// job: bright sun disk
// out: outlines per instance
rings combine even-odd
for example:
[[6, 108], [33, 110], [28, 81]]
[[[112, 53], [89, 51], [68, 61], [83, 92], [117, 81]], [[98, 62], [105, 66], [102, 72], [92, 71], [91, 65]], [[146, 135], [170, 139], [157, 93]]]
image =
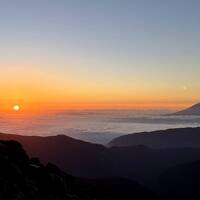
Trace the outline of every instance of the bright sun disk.
[[13, 108], [14, 111], [19, 111], [20, 110], [20, 106], [18, 105], [14, 105]]

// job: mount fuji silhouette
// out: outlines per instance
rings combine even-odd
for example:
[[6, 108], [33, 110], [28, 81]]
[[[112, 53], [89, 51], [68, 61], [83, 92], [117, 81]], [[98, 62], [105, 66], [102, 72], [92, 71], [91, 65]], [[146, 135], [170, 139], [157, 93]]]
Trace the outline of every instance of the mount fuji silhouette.
[[195, 104], [192, 106], [188, 108], [181, 111], [180, 111], [173, 113], [167, 115], [172, 115], [170, 116], [175, 115], [189, 115], [200, 116], [200, 103], [196, 103], [198, 104]]

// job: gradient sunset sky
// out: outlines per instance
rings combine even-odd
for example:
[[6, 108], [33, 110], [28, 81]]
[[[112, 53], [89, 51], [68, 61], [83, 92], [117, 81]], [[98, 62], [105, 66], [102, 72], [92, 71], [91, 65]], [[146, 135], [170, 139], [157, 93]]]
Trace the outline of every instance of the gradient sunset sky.
[[195, 0], [74, 0], [2, 0], [0, 6], [0, 92], [0, 109], [10, 109], [12, 105], [18, 104], [27, 109], [40, 108], [149, 108], [176, 108], [198, 102], [200, 101], [200, 22], [200, 1]]

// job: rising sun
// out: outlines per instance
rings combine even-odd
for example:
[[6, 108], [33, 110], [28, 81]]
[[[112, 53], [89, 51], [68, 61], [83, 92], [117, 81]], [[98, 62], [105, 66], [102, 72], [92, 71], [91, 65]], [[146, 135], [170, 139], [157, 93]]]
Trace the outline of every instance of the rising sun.
[[20, 110], [20, 106], [18, 105], [14, 105], [13, 108], [14, 111], [19, 111]]

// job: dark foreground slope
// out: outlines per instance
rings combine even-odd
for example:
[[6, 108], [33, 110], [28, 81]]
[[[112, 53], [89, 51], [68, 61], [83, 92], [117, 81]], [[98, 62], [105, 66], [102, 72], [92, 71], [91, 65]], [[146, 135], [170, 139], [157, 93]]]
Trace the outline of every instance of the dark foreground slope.
[[157, 189], [155, 189], [158, 195], [146, 189], [137, 183], [127, 179], [114, 177], [101, 179], [87, 179], [75, 177], [62, 172], [59, 168], [52, 164], [48, 164], [45, 166], [40, 163], [39, 159], [35, 158], [30, 159], [25, 152], [19, 143], [14, 141], [0, 141], [0, 199], [5, 200], [83, 200], [119, 200], [123, 199], [132, 200], [154, 200], [158, 199], [165, 200], [189, 199], [192, 200], [200, 199], [200, 161], [186, 163], [172, 167], [168, 169], [160, 175]]
[[0, 141], [0, 199], [5, 200], [94, 200], [92, 199], [101, 200], [110, 200], [133, 199], [139, 200], [156, 199], [152, 192], [149, 191], [135, 182], [120, 178], [113, 178], [97, 180], [87, 180], [67, 175], [54, 165], [50, 164], [46, 165], [47, 166], [42, 165], [38, 159], [30, 159], [22, 148], [20, 144], [14, 141]]
[[184, 128], [172, 129], [157, 131], [149, 132], [145, 132], [132, 134], [121, 136], [112, 140], [108, 145], [111, 146], [127, 146], [144, 145], [153, 148], [200, 148], [200, 129], [199, 127], [197, 128]]
[[193, 200], [200, 199], [200, 161], [196, 161], [196, 162], [187, 163], [175, 166], [175, 167], [170, 168], [164, 173], [160, 176], [159, 186], [160, 186], [158, 190], [163, 197], [168, 200], [175, 200], [179, 199], [184, 200], [188, 199]]
[[20, 142], [31, 157], [39, 157], [44, 164], [50, 162], [55, 164], [64, 171], [75, 176], [91, 178], [98, 178], [114, 176], [126, 178], [138, 181], [138, 182], [151, 187], [156, 183], [159, 176], [167, 169], [175, 165], [197, 160], [200, 160], [200, 148], [182, 148], [160, 149], [154, 149], [139, 145], [141, 146], [118, 147], [107, 148], [101, 145], [93, 144], [74, 139], [66, 136], [40, 137], [20, 136], [16, 135], [0, 134], [0, 140], [6, 140], [11, 139]]
[[157, 181], [160, 175], [169, 168], [182, 163], [200, 160], [200, 149], [185, 148], [171, 149], [153, 149], [143, 146], [133, 146], [131, 147], [115, 147], [111, 148], [112, 156], [111, 158], [113, 163], [112, 168], [112, 173], [119, 176], [129, 178], [136, 180], [145, 185], [149, 187], [153, 188], [157, 186]]

